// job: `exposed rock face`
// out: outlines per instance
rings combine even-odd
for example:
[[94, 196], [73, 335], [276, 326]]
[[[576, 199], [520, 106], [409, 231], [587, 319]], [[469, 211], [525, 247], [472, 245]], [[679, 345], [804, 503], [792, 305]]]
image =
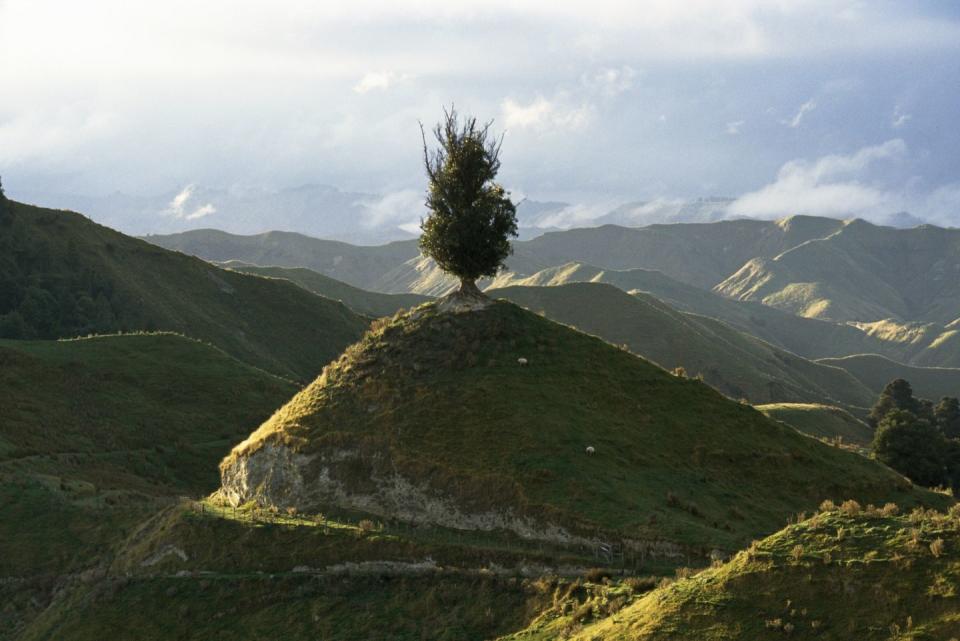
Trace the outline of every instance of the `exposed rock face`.
[[[516, 514], [513, 510], [471, 512], [463, 509], [453, 500], [425, 484], [417, 484], [397, 473], [386, 471], [383, 465], [370, 466], [371, 461], [363, 461], [363, 453], [349, 449], [337, 449], [310, 456], [299, 454], [282, 445], [268, 444], [249, 455], [238, 457], [221, 470], [221, 496], [235, 506], [252, 500], [261, 504], [310, 510], [332, 506], [359, 510], [380, 516], [415, 523], [425, 523], [458, 529], [487, 531], [508, 530], [524, 538], [566, 544], [592, 544], [592, 539], [572, 534], [565, 528]], [[358, 484], [344, 475], [343, 470], [353, 464], [359, 464], [373, 470], [369, 478]]]

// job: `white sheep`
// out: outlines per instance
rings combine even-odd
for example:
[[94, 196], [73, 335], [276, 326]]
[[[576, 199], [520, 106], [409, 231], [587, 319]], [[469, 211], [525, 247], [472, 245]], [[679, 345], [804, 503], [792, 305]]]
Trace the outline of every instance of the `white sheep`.
[[591, 455], [595, 454], [595, 450], [594, 446], [587, 446], [586, 449], [586, 454]]
[[517, 359], [518, 364], [522, 366], [528, 365], [528, 361], [525, 357], [521, 357]]

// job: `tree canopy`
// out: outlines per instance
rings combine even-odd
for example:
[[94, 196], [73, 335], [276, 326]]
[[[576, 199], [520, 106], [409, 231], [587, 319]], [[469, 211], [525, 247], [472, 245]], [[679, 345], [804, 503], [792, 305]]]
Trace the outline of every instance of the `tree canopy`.
[[426, 134], [422, 130], [424, 161], [428, 178], [428, 192], [426, 202], [429, 214], [421, 223], [420, 250], [427, 256], [432, 257], [443, 270], [461, 279], [461, 290], [470, 289], [476, 292], [475, 280], [482, 277], [494, 276], [512, 251], [509, 238], [517, 235], [516, 208], [505, 189], [494, 181], [500, 167], [499, 157], [502, 139], [497, 139], [491, 132], [491, 121], [481, 126], [474, 117], [464, 118], [462, 124], [455, 109], [444, 110], [444, 119], [432, 130], [439, 147], [431, 151], [427, 145]]

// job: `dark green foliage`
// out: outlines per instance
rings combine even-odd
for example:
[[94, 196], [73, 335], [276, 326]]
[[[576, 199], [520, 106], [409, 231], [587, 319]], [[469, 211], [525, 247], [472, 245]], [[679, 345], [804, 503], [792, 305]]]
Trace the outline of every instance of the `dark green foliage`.
[[913, 396], [912, 388], [909, 382], [903, 379], [895, 379], [886, 385], [877, 402], [871, 410], [867, 421], [875, 428], [887, 415], [896, 410], [907, 411], [919, 416], [923, 414], [920, 401]]
[[953, 439], [960, 438], [960, 401], [954, 397], [943, 397], [934, 410], [934, 415], [937, 426], [946, 437]]
[[906, 410], [897, 409], [890, 412], [880, 421], [873, 444], [873, 450], [877, 459], [903, 474], [915, 482], [928, 487], [945, 485], [949, 484], [947, 452], [948, 444], [943, 436], [927, 421]]
[[491, 136], [490, 123], [480, 126], [474, 118], [466, 118], [461, 127], [457, 112], [451, 109], [433, 131], [440, 147], [430, 154], [424, 135], [424, 159], [429, 181], [426, 205], [431, 212], [421, 225], [420, 248], [424, 254], [434, 259], [441, 268], [468, 283], [485, 276], [494, 276], [511, 251], [509, 237], [517, 235], [516, 209], [503, 187], [493, 181], [500, 167], [500, 142]]
[[118, 332], [168, 330], [214, 344], [241, 360], [288, 377], [308, 379], [362, 333], [368, 322], [343, 305], [308, 293], [289, 282], [256, 277], [222, 270], [200, 260], [155, 247], [96, 224], [76, 213], [44, 209], [6, 201], [9, 219], [0, 229], [0, 338], [49, 339]]

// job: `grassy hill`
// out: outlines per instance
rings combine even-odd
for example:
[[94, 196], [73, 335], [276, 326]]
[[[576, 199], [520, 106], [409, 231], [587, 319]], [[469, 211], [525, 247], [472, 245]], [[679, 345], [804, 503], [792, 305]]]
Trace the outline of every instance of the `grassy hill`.
[[488, 290], [488, 295], [505, 298], [557, 321], [571, 325], [618, 345], [625, 345], [632, 351], [670, 370], [682, 365], [690, 377], [701, 373], [707, 383], [734, 399], [745, 398], [756, 404], [776, 402], [813, 402], [869, 408], [876, 396], [846, 372], [837, 368], [822, 366], [775, 347], [710, 318], [678, 312], [652, 297], [644, 294], [630, 295], [612, 286], [598, 283], [574, 283], [555, 287], [512, 287]]
[[778, 255], [753, 259], [716, 287], [716, 291], [733, 298], [758, 301], [804, 316], [846, 321], [876, 321], [890, 318], [900, 320], [951, 323], [957, 319], [960, 294], [960, 230], [940, 228], [928, 225], [906, 230], [875, 226], [857, 219], [849, 223], [832, 235], [798, 245]]
[[0, 597], [5, 605], [0, 614], [0, 639], [7, 639], [46, 604], [64, 574], [87, 570], [95, 565], [145, 517], [181, 495], [196, 496], [217, 487], [216, 464], [237, 440], [270, 414], [271, 410], [297, 390], [294, 384], [237, 361], [216, 348], [174, 334], [139, 334], [59, 341], [0, 341]]
[[379, 246], [359, 246], [337, 241], [325, 240], [290, 232], [271, 232], [248, 236], [237, 235], [211, 229], [203, 229], [168, 235], [152, 235], [144, 238], [151, 243], [169, 249], [191, 254], [210, 261], [223, 262], [234, 260], [259, 266], [304, 267], [354, 286], [375, 291], [387, 291], [376, 286], [385, 274], [408, 261], [420, 257], [416, 241], [399, 241]]
[[362, 333], [368, 323], [341, 304], [315, 296], [288, 282], [223, 270], [203, 261], [138, 240], [93, 223], [79, 214], [10, 203], [11, 212], [0, 235], [0, 336], [11, 338], [54, 338], [122, 331], [175, 331], [213, 344], [239, 359], [278, 374], [299, 379], [309, 379]]
[[306, 268], [262, 267], [233, 261], [228, 261], [220, 265], [228, 269], [265, 277], [286, 279], [316, 294], [332, 300], [338, 300], [357, 313], [376, 318], [393, 314], [398, 310], [413, 307], [428, 301], [429, 297], [416, 294], [385, 294], [360, 289]]
[[843, 409], [831, 406], [811, 404], [780, 403], [776, 404], [758, 405], [757, 409], [770, 418], [784, 423], [802, 432], [816, 437], [830, 439], [841, 439], [845, 443], [866, 447], [872, 442], [874, 433], [872, 428]]
[[643, 269], [614, 270], [573, 262], [543, 270], [528, 276], [507, 272], [498, 276], [489, 287], [498, 288], [513, 286], [552, 286], [581, 282], [594, 282], [610, 284], [628, 292], [638, 291], [652, 295], [678, 310], [718, 319], [737, 329], [809, 359], [838, 355], [889, 352], [899, 359], [923, 348], [920, 344], [906, 349], [902, 341], [892, 338], [871, 337], [864, 331], [849, 325], [802, 317], [755, 302], [734, 300], [705, 289], [683, 283], [658, 271]]
[[230, 500], [304, 510], [354, 509], [388, 518], [469, 530], [512, 532], [526, 539], [574, 543], [588, 537], [622, 538], [637, 548], [669, 555], [671, 550], [734, 549], [759, 533], [774, 531], [790, 513], [812, 507], [828, 496], [856, 496], [867, 501], [911, 496], [904, 479], [870, 460], [820, 443], [768, 419], [751, 407], [733, 402], [698, 381], [677, 378], [630, 353], [501, 301], [481, 310], [468, 313], [444, 313], [433, 303], [381, 323], [232, 452], [221, 465], [222, 495]]
[[589, 608], [565, 614], [557, 606], [521, 633], [508, 637], [513, 641], [565, 638], [643, 641], [708, 639], [719, 641], [790, 638], [828, 640], [950, 639], [960, 637], [958, 549], [960, 538], [957, 515], [920, 511], [898, 516], [894, 506], [883, 509], [861, 509], [850, 503], [843, 508], [827, 510], [755, 543], [726, 563], [666, 585], [632, 601], [613, 615], [594, 619]]
[[936, 367], [912, 367], [903, 365], [881, 356], [869, 354], [836, 358], [820, 359], [819, 362], [844, 369], [877, 394], [891, 381], [897, 378], [902, 378], [908, 380], [917, 396], [936, 401], [945, 396], [960, 397], [960, 369]]

